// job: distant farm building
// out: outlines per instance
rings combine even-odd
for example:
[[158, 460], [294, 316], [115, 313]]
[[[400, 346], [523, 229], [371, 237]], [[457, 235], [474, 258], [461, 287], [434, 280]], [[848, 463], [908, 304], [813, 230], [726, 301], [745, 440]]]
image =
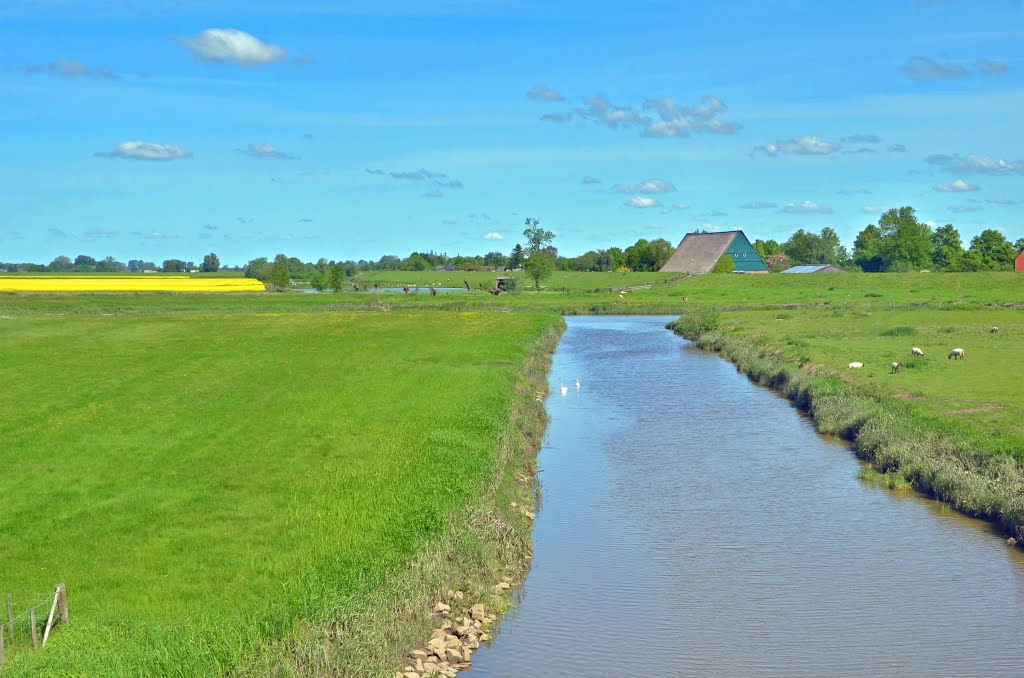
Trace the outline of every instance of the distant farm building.
[[781, 272], [786, 274], [793, 273], [799, 274], [812, 273], [845, 273], [848, 271], [833, 265], [828, 264], [826, 265], [805, 265], [795, 266]]
[[734, 273], [769, 273], [769, 269], [741, 230], [714, 233], [690, 233], [686, 234], [674, 253], [659, 272], [682, 272], [692, 274], [705, 274], [712, 270], [720, 258], [727, 255], [731, 257], [735, 264]]
[[1015, 272], [1024, 272], [1024, 251], [1022, 251], [1015, 260]]

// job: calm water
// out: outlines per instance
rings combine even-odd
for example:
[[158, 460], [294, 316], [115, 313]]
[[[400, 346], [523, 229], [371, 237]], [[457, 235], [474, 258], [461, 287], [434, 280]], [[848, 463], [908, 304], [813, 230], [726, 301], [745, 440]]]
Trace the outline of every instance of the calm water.
[[[958, 516], [923, 498], [889, 493], [857, 480], [858, 462], [845, 445], [817, 436], [810, 422], [777, 395], [753, 385], [726, 361], [693, 349], [662, 327], [669, 318], [572, 317], [554, 358], [548, 407], [551, 421], [540, 461], [543, 503], [534, 527], [535, 558], [516, 609], [502, 622], [492, 646], [475, 654], [469, 676], [822, 676], [829, 675], [1024, 676], [1024, 558], [985, 524]], [[571, 387], [567, 396], [559, 395], [560, 382]]]

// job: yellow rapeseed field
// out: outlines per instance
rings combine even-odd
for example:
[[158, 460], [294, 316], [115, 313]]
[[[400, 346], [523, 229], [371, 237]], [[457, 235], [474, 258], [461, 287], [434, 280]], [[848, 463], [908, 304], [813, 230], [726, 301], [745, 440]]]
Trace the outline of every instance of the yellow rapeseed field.
[[224, 278], [211, 277], [193, 278], [183, 276], [163, 275], [90, 276], [85, 275], [47, 276], [0, 276], [0, 291], [27, 292], [108, 292], [158, 291], [193, 292], [241, 292], [264, 291], [264, 286], [258, 280], [238, 277]]

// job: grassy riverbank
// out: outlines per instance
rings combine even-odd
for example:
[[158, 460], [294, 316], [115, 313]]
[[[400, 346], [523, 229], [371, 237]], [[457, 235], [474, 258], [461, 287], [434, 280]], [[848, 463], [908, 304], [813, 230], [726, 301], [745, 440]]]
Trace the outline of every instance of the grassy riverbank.
[[531, 314], [307, 313], [246, 313], [101, 316], [6, 315], [0, 336], [0, 370], [6, 387], [0, 411], [3, 510], [0, 514], [0, 588], [13, 592], [17, 609], [62, 580], [68, 587], [72, 620], [42, 652], [28, 650], [26, 631], [8, 651], [2, 675], [234, 675], [301, 674], [380, 675], [399, 665], [402, 653], [430, 635], [430, 606], [442, 590], [488, 591], [499, 578], [514, 577], [529, 546], [529, 521], [507, 506], [529, 496], [533, 455], [543, 430], [544, 412], [534, 395], [545, 388], [544, 371], [562, 325], [557, 317]]
[[[778, 390], [812, 415], [820, 431], [853, 441], [857, 452], [878, 470], [949, 503], [965, 513], [997, 522], [1016, 539], [1024, 537], [1024, 407], [1019, 395], [1024, 368], [1016, 358], [1024, 348], [1024, 322], [1019, 311], [1006, 308], [960, 308], [943, 305], [893, 311], [885, 308], [831, 309], [821, 306], [791, 310], [740, 309], [716, 312], [708, 307], [693, 307], [673, 328], [705, 349], [717, 351], [755, 381]], [[957, 346], [966, 349], [966, 360], [948, 360], [947, 353]], [[864, 362], [864, 369], [851, 370], [846, 366], [852, 361]], [[911, 357], [911, 347], [923, 348], [924, 357]], [[904, 364], [898, 373], [892, 374], [892, 362]]]

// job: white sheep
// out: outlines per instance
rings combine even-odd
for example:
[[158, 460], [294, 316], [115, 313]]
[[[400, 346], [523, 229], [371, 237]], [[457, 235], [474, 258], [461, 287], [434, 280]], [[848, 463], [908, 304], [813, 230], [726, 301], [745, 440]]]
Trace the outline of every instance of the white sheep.
[[892, 365], [892, 373], [894, 374], [898, 373], [898, 372], [902, 365], [900, 362], [893, 362]]
[[991, 333], [995, 333], [999, 331], [999, 328], [995, 326], [991, 326], [989, 332]]
[[955, 348], [949, 353], [948, 358], [955, 359], [963, 360], [965, 356], [965, 352], [963, 348]]
[[849, 369], [858, 369], [863, 368], [864, 364], [861, 362], [852, 362], [848, 364]]
[[912, 347], [911, 352], [913, 357], [914, 356], [924, 356], [924, 354], [923, 350], [917, 347]]

